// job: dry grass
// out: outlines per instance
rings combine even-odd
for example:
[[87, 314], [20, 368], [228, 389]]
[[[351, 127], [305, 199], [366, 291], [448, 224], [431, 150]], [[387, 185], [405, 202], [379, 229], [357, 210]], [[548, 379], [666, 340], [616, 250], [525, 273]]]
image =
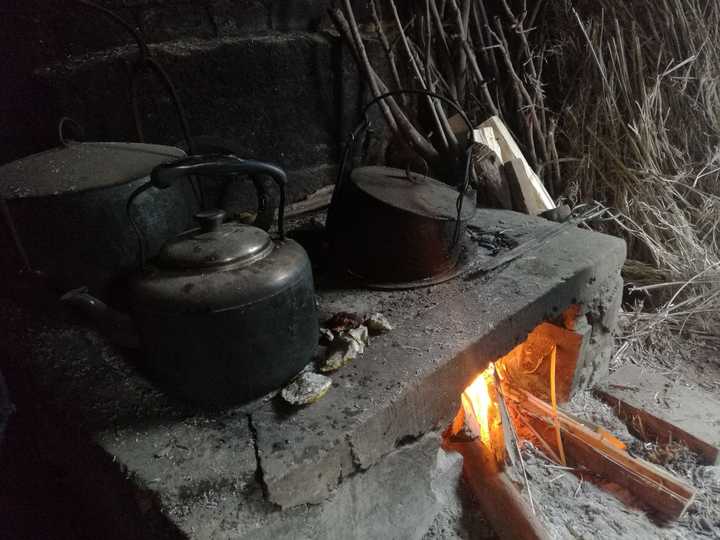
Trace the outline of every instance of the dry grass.
[[[562, 196], [577, 205], [598, 201], [612, 212], [613, 218], [597, 224], [598, 229], [625, 237], [631, 262], [625, 276], [652, 299], [655, 311], [641, 310], [628, 316], [628, 337], [640, 342], [653, 333], [668, 331], [713, 339], [720, 335], [720, 79], [720, 2], [709, 0], [563, 0], [501, 0], [497, 2], [466, 0], [425, 0], [399, 12], [395, 0], [371, 0], [377, 30], [393, 74], [391, 86], [434, 90], [459, 102], [475, 124], [498, 113], [513, 132], [530, 163], [537, 169], [552, 195]], [[432, 120], [430, 127], [417, 124], [407, 141], [417, 140], [450, 162], [456, 148], [443, 105], [429, 102]], [[353, 22], [351, 1], [343, 0], [344, 10], [335, 10], [338, 27], [361, 59], [361, 39], [343, 28]], [[366, 61], [362, 62], [370, 84], [388, 87]], [[400, 103], [395, 105], [395, 117], [402, 118]], [[413, 69], [398, 69], [396, 63]]]
[[639, 312], [629, 315], [628, 337], [641, 339], [653, 332], [671, 330], [713, 337], [720, 334], [720, 240], [717, 233], [720, 209], [720, 3], [701, 0], [603, 0], [591, 2], [554, 2], [546, 13], [545, 26], [551, 34], [538, 35], [549, 52], [555, 80], [546, 79], [547, 93], [564, 96], [557, 106], [557, 143], [562, 163], [565, 193], [574, 202], [596, 199], [617, 211], [608, 229], [627, 238], [630, 257], [647, 263], [656, 276], [644, 282], [646, 292], [666, 291], [666, 303], [655, 313]]

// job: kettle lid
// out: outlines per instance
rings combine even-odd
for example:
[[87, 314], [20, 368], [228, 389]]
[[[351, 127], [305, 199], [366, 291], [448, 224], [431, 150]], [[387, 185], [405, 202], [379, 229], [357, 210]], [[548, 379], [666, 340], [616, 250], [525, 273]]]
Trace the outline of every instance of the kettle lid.
[[234, 222], [223, 223], [226, 213], [221, 210], [210, 210], [194, 215], [200, 227], [184, 233], [164, 246], [158, 256], [157, 261], [158, 266], [170, 269], [182, 270], [196, 268], [207, 268], [231, 264], [235, 267], [239, 265], [249, 265], [267, 256], [273, 249], [274, 245], [270, 236], [267, 232], [259, 228]]

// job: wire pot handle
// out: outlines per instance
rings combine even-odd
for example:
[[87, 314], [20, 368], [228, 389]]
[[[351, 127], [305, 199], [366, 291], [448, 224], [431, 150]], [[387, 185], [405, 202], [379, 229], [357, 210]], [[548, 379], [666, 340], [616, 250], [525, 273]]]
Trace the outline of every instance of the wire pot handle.
[[370, 123], [367, 114], [368, 110], [374, 105], [391, 97], [398, 95], [422, 95], [439, 100], [453, 108], [461, 117], [467, 126], [470, 134], [473, 130], [473, 126], [463, 109], [456, 101], [436, 93], [427, 90], [405, 89], [401, 89], [382, 94], [376, 97], [365, 106], [362, 113], [367, 123]]
[[[335, 187], [331, 201], [328, 219], [330, 227], [332, 221], [331, 214], [339, 199], [347, 174], [348, 163], [355, 150], [359, 139], [371, 127], [371, 122], [367, 115], [370, 108], [387, 99], [399, 95], [422, 95], [437, 99], [450, 106], [454, 111], [458, 113], [468, 128], [468, 135], [472, 134], [474, 128], [466, 113], [457, 102], [444, 96], [426, 90], [406, 89], [400, 89], [379, 95], [366, 104], [362, 112], [362, 119], [353, 130], [346, 141], [342, 159], [336, 180]], [[469, 186], [472, 154], [472, 144], [468, 144], [465, 150], [464, 180], [458, 191], [459, 195], [456, 202], [457, 216], [453, 244], [459, 242], [460, 230], [460, 223], [465, 195]]]

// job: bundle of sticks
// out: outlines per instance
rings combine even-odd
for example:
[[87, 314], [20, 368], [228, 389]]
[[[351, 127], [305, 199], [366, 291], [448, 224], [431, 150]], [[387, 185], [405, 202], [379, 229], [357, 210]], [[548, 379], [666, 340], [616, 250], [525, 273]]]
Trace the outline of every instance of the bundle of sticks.
[[[510, 128], [527, 158], [530, 168], [545, 179], [551, 195], [560, 183], [560, 167], [554, 141], [555, 122], [547, 110], [541, 81], [544, 52], [533, 50], [527, 37], [544, 2], [536, 2], [530, 14], [524, 4], [518, 12], [508, 0], [501, 0], [498, 13], [487, 11], [484, 1], [462, 0], [423, 0], [399, 7], [397, 0], [369, 0], [375, 36], [362, 33], [350, 0], [339, 0], [339, 6], [329, 12], [335, 27], [349, 47], [374, 97], [399, 89], [415, 89], [439, 94], [458, 103], [476, 124], [494, 115]], [[380, 104], [383, 117], [393, 137], [414, 151], [434, 170], [450, 170], [466, 149], [468, 137], [466, 129], [439, 100], [426, 96], [416, 105], [405, 96], [391, 96]], [[492, 155], [479, 146], [474, 172], [481, 182], [489, 175], [487, 160]], [[385, 54], [382, 65], [367, 52], [366, 41], [374, 37], [379, 41]], [[497, 206], [509, 206], [509, 198], [495, 197]], [[415, 106], [425, 112], [424, 125], [418, 121]], [[381, 72], [387, 73], [390, 80], [384, 80]]]

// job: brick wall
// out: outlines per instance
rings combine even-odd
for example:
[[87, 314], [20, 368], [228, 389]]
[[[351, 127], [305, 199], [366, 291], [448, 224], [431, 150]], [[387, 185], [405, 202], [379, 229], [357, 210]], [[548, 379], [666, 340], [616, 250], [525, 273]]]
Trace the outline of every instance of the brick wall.
[[[138, 28], [179, 89], [193, 135], [221, 138], [243, 155], [279, 162], [291, 171], [307, 171], [338, 160], [341, 139], [354, 122], [364, 96], [354, 63], [340, 43], [326, 31], [329, 0], [96, 0]], [[128, 32], [99, 14], [70, 1], [25, 0], [8, 2], [7, 15], [0, 16], [0, 45], [6, 52], [0, 60], [0, 73], [9, 84], [0, 85], [0, 163], [57, 145], [56, 124], [61, 115], [71, 116], [85, 127], [84, 140], [138, 140], [129, 102], [128, 78], [137, 50]], [[178, 144], [183, 138], [170, 98], [158, 82], [146, 76], [140, 86], [142, 123], [147, 142]]]

